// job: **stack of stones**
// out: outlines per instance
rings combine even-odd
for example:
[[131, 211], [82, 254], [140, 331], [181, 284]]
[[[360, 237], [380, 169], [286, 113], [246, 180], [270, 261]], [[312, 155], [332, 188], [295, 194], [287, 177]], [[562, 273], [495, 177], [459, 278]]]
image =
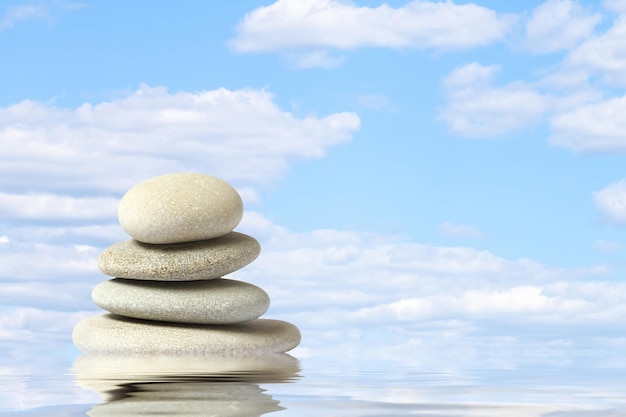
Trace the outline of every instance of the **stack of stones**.
[[153, 178], [136, 185], [121, 200], [118, 212], [119, 223], [133, 239], [113, 244], [99, 255], [98, 266], [103, 273], [116, 278], [101, 283], [93, 290], [92, 299], [96, 304], [110, 313], [87, 319], [77, 324], [73, 332], [74, 343], [83, 352], [101, 354], [185, 354], [252, 355], [287, 352], [300, 343], [300, 332], [294, 325], [280, 320], [259, 319], [269, 309], [270, 297], [260, 288], [251, 284], [222, 277], [246, 266], [258, 257], [261, 247], [254, 238], [233, 231], [243, 216], [243, 203], [235, 189], [221, 179], [198, 173], [176, 173]]

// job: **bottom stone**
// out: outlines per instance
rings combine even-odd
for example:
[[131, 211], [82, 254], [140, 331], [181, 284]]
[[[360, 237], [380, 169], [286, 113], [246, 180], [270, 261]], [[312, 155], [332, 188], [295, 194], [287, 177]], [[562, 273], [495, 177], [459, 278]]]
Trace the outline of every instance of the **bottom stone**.
[[72, 335], [73, 341], [77, 348], [86, 353], [108, 354], [193, 354], [244, 355], [254, 355], [286, 352], [296, 347], [300, 342], [301, 336], [297, 327], [281, 320], [259, 319], [244, 323], [229, 325], [197, 325], [161, 322], [133, 319], [109, 314], [105, 314], [83, 320], [76, 325]]

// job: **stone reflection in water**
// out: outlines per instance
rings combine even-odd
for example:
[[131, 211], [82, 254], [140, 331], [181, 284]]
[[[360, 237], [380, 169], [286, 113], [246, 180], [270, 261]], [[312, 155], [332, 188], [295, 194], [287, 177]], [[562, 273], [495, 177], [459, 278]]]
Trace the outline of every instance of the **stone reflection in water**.
[[97, 391], [102, 395], [104, 403], [96, 406], [88, 412], [88, 416], [134, 416], [169, 415], [204, 416], [208, 415], [231, 416], [257, 416], [285, 409], [261, 388], [259, 384], [291, 382], [299, 378], [300, 365], [298, 360], [286, 354], [276, 354], [259, 357], [171, 356], [149, 356], [83, 355], [74, 362], [72, 370], [76, 384], [87, 389]]

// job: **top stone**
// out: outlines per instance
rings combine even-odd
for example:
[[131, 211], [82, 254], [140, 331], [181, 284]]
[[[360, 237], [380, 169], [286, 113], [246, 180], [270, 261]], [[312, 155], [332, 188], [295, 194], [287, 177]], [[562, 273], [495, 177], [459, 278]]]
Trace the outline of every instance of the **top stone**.
[[198, 173], [175, 173], [149, 179], [131, 188], [123, 197], [118, 208], [118, 218], [123, 229], [133, 238], [138, 241], [151, 244], [167, 244], [211, 239], [228, 234], [239, 224], [243, 214], [243, 203], [237, 191], [227, 183], [215, 177]]

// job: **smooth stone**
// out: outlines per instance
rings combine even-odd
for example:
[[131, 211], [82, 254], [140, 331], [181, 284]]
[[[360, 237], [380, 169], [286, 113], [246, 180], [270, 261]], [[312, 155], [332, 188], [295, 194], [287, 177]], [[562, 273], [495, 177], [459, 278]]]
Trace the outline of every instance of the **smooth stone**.
[[300, 343], [301, 337], [300, 332], [296, 326], [280, 320], [260, 319], [238, 324], [226, 325], [203, 325], [170, 323], [133, 319], [110, 314], [106, 314], [86, 319], [78, 323], [73, 330], [72, 338], [76, 347], [85, 353], [92, 354], [131, 354], [135, 355], [148, 354], [207, 354], [241, 356], [246, 355], [257, 355], [286, 352], [294, 348]]
[[112, 313], [133, 318], [162, 321], [203, 324], [227, 324], [240, 323], [256, 319], [266, 312], [270, 304], [270, 299], [266, 292], [254, 285], [244, 282], [227, 279], [179, 282], [165, 281], [143, 281], [118, 278], [100, 283], [93, 289], [92, 298], [95, 304]]
[[260, 245], [255, 239], [247, 235], [236, 232], [232, 232], [224, 236], [209, 240], [163, 245], [153, 245], [131, 240], [120, 242], [105, 249], [98, 258], [98, 267], [105, 274], [116, 277], [143, 280], [172, 281], [185, 281], [215, 279], [238, 270], [255, 260], [260, 253]]
[[138, 184], [129, 190], [121, 199], [118, 210], [118, 218], [122, 228], [133, 238], [144, 243], [163, 244], [211, 239], [231, 232], [239, 223], [243, 215], [243, 203], [237, 191], [225, 181], [209, 175], [197, 173], [175, 173], [152, 178]]

